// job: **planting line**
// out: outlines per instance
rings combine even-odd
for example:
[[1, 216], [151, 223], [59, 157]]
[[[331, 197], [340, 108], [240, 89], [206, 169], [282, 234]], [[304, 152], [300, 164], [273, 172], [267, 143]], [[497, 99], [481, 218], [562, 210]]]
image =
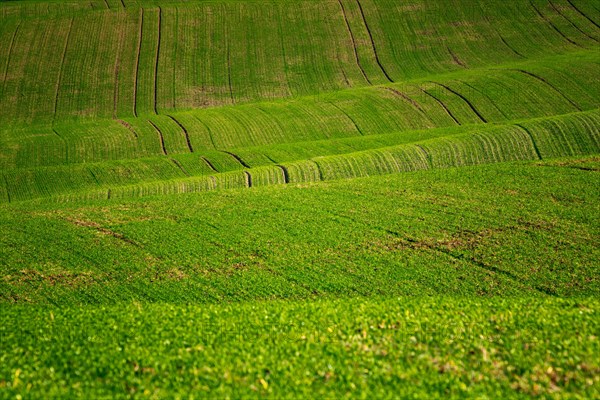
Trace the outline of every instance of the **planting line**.
[[567, 0], [568, 2], [571, 6], [574, 9], [581, 15], [589, 21], [595, 26], [599, 29], [600, 29], [600, 25], [599, 25], [580, 10], [573, 4], [571, 0]]
[[53, 113], [53, 123], [55, 122], [59, 96], [60, 84], [61, 84], [66, 54], [72, 31], [72, 27], [74, 23], [74, 18], [72, 17], [70, 22], [69, 29], [62, 54], [60, 67], [59, 71], [59, 75], [57, 80], [55, 92], [55, 99]]
[[363, 9], [361, 4], [359, 0], [356, 0], [357, 3], [361, 14], [364, 25], [369, 35], [373, 51], [376, 61], [380, 68], [383, 73], [388, 80], [388, 81], [392, 83], [394, 82], [385, 69], [380, 61], [376, 48], [376, 46], [370, 29], [367, 23]]
[[467, 66], [452, 50], [449, 46], [447, 46], [447, 50], [453, 59], [454, 62], [458, 65], [464, 68], [467, 68]]
[[6, 81], [12, 53], [14, 45], [15, 40], [20, 28], [22, 21], [19, 21], [19, 22], [12, 36], [8, 54], [7, 57], [4, 74], [3, 81], [3, 92], [2, 92], [4, 95], [6, 85]]
[[578, 47], [582, 48], [584, 47], [580, 45], [569, 38], [556, 27], [547, 17], [543, 15], [535, 5], [530, 0], [530, 4], [534, 9], [539, 16], [545, 21], [558, 33], [565, 39], [572, 44]]
[[188, 148], [191, 154], [192, 152], [193, 154], [193, 148], [190, 139], [189, 134], [186, 128], [177, 120], [172, 116], [171, 115], [167, 115], [167, 117], [168, 117], [176, 123], [182, 130], [184, 132]]
[[295, 96], [291, 89], [288, 74], [288, 66], [286, 53], [284, 41], [283, 36], [282, 19], [282, 15], [279, 9], [278, 11], [278, 29], [280, 40], [280, 44], [282, 52], [283, 60], [284, 71], [286, 84], [289, 96]]
[[333, 106], [343, 114], [347, 117], [346, 118], [350, 120], [354, 126], [361, 136], [364, 136], [364, 134], [353, 118], [351, 116], [338, 106], [334, 103], [330, 102], [328, 103], [331, 104]]
[[499, 112], [503, 115], [504, 118], [508, 120], [508, 116], [504, 113], [486, 93], [475, 87], [466, 82], [459, 80], [455, 80], [458, 82], [466, 86], [479, 93], [483, 96], [487, 98], [494, 107]]
[[428, 153], [426, 149], [419, 144], [414, 145], [424, 154], [426, 158], [430, 169], [434, 168], [433, 167], [432, 158], [430, 154]]
[[154, 113], [158, 115], [157, 108], [157, 101], [158, 93], [157, 95], [158, 87], [158, 77], [159, 63], [161, 38], [162, 20], [162, 10], [160, 6], [158, 8], [158, 22], [157, 45], [155, 61], [154, 82]]
[[215, 172], [219, 172], [214, 166], [206, 157], [202, 156], [200, 158], [207, 164], [209, 168], [213, 170]]
[[539, 159], [542, 160], [542, 158], [541, 154], [533, 137], [533, 136], [529, 130], [524, 126], [520, 124], [515, 124], [514, 126], [518, 127], [526, 133], [527, 133], [534, 147], [536, 153]]
[[428, 96], [435, 100], [446, 112], [454, 121], [457, 125], [462, 125], [445, 104], [440, 100], [428, 92], [420, 88], [420, 90]]
[[206, 128], [210, 139], [214, 149], [216, 150], [217, 148], [215, 144], [211, 128], [209, 126], [196, 116], [195, 115], [191, 115]]
[[119, 39], [117, 50], [117, 56], [115, 60], [114, 71], [115, 83], [114, 83], [113, 106], [113, 118], [117, 118], [118, 91], [118, 86], [119, 78], [118, 80], [119, 75], [121, 59], [121, 54], [125, 33], [125, 29], [121, 29]]
[[147, 121], [153, 126], [157, 133], [158, 133], [162, 151], [164, 156], [168, 154], [166, 149], [163, 135], [159, 128], [151, 121], [149, 120]]
[[138, 117], [137, 110], [137, 95], [138, 79], [139, 71], [140, 57], [142, 42], [143, 29], [144, 15], [144, 8], [140, 8], [140, 22], [138, 40], [138, 47], [136, 57], [136, 69], [134, 79], [134, 98], [133, 111], [135, 117]]
[[527, 58], [524, 56], [515, 49], [510, 45], [508, 43], [500, 34], [499, 32], [498, 34], [501, 40], [506, 46], [507, 47], [514, 53], [519, 56], [523, 58]]
[[228, 154], [238, 161], [243, 167], [247, 168], [251, 168], [248, 164], [243, 161], [239, 156], [231, 152], [225, 151], [221, 151], [224, 153]]
[[462, 99], [472, 110], [479, 118], [482, 122], [487, 123], [487, 121], [467, 98], [458, 92], [443, 84], [436, 82], [432, 81], [430, 82], [438, 85], [444, 88]]
[[171, 159], [172, 162], [187, 176], [191, 176], [184, 168], [179, 161], [175, 159]]
[[[230, 46], [230, 42], [228, 25], [225, 25], [225, 31], [226, 47], [227, 67], [228, 81], [229, 95], [230, 93], [231, 104], [235, 104], [233, 93], [232, 85], [231, 70]], [[224, 15], [228, 15], [226, 13], [226, 11]]]
[[356, 62], [364, 78], [370, 86], [372, 84], [365, 72], [360, 62], [357, 50], [356, 42], [352, 31], [350, 27], [349, 22], [347, 18], [346, 12], [341, 0], [338, 0], [345, 22], [347, 29], [351, 39], [352, 44]]
[[525, 70], [517, 69], [512, 70], [516, 71], [529, 76], [544, 83], [552, 89], [571, 104], [574, 107], [579, 111], [583, 111], [579, 106], [554, 86], [545, 79], [533, 73], [529, 72]]
[[431, 118], [424, 110], [420, 105], [420, 104], [410, 97], [404, 93], [394, 88], [383, 86], [382, 89], [386, 90], [396, 95], [409, 102], [413, 107], [432, 123], [435, 125], [434, 121]]
[[67, 142], [56, 130], [57, 129], [52, 128], [53, 133], [58, 137], [59, 137], [64, 144], [65, 146], [65, 162], [67, 162], [68, 164], [69, 158], [69, 151], [68, 153], [69, 148]]
[[596, 42], [600, 42], [597, 39], [591, 36], [585, 32], [576, 25], [566, 16], [561, 12], [559, 8], [555, 6], [553, 2], [549, 0], [549, 3], [553, 9], [567, 21], [570, 22], [568, 23], [585, 36], [592, 40]]

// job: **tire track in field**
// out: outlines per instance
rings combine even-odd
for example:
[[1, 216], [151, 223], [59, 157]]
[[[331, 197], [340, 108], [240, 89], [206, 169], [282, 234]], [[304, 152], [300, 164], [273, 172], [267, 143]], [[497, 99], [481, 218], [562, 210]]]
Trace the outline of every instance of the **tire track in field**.
[[231, 152], [222, 150], [222, 152], [230, 155], [231, 156], [244, 167], [249, 169], [252, 167], [245, 162], [244, 162], [242, 158], [235, 154]]
[[191, 153], [193, 153], [194, 152], [189, 135], [189, 134], [186, 128], [176, 119], [172, 116], [171, 115], [167, 115], [167, 117], [171, 119], [174, 122], [181, 128], [185, 135], [187, 145], [190, 152]]
[[252, 186], [252, 178], [251, 174], [247, 171], [244, 171], [245, 178], [246, 182], [246, 187], [251, 188]]
[[173, 158], [169, 159], [180, 169], [183, 174], [189, 177], [191, 176], [185, 169], [181, 163], [177, 160]]
[[106, 6], [107, 9], [110, 10], [110, 6], [107, 1], [108, 0], [104, 0], [104, 2]]
[[61, 63], [59, 69], [59, 75], [56, 83], [55, 92], [55, 98], [53, 112], [53, 125], [56, 118], [59, 96], [60, 86], [62, 81], [65, 61], [67, 50], [69, 43], [71, 35], [74, 22], [74, 17], [72, 17], [70, 21], [69, 29], [63, 50], [61, 58]]
[[212, 131], [210, 127], [204, 122], [196, 116], [194, 115], [192, 115], [197, 121], [205, 127], [208, 133], [209, 137], [214, 149], [217, 150], [217, 148], [215, 144]]
[[140, 56], [141, 52], [143, 31], [144, 15], [144, 9], [142, 6], [140, 9], [140, 21], [138, 39], [138, 45], [136, 57], [136, 68], [134, 78], [134, 86], [133, 113], [136, 118], [138, 116], [137, 109], [138, 102], [137, 100], [139, 68], [140, 62]]
[[202, 156], [200, 157], [211, 170], [218, 173], [219, 172], [215, 167], [206, 157]]
[[522, 58], [527, 58], [519, 52], [509, 44], [499, 32], [498, 31], [498, 35], [503, 43], [508, 48], [515, 54]]
[[20, 19], [19, 22], [12, 36], [8, 54], [7, 57], [4, 73], [3, 80], [3, 87], [2, 94], [4, 94], [6, 89], [6, 81], [10, 64], [12, 54], [16, 37], [20, 29], [22, 22]]
[[[226, 50], [227, 72], [228, 86], [230, 98], [231, 100], [231, 104], [235, 104], [232, 85], [231, 67], [230, 42], [229, 27], [227, 23], [225, 25], [225, 32]], [[224, 15], [227, 15], [226, 9], [224, 7]]]
[[455, 80], [458, 82], [462, 84], [479, 93], [490, 101], [490, 102], [499, 113], [507, 120], [510, 118], [504, 113], [504, 111], [499, 108], [496, 104], [491, 97], [490, 97], [483, 91], [473, 86], [466, 82], [459, 80]]
[[266, 158], [282, 171], [282, 174], [284, 179], [284, 183], [287, 184], [289, 183], [289, 172], [285, 166], [278, 163], [272, 158], [267, 154], [263, 154]]
[[151, 120], [147, 120], [148, 123], [153, 126], [153, 127], [156, 131], [158, 133], [159, 139], [161, 146], [161, 148], [163, 155], [167, 155], [168, 154], [165, 146], [164, 138], [163, 134], [156, 124], [154, 124]]
[[596, 26], [596, 28], [600, 29], [600, 25], [599, 25], [589, 17], [573, 4], [571, 0], [567, 0], [571, 7], [578, 13], [585, 18], [595, 26]]
[[550, 0], [549, 1], [549, 3], [554, 10], [558, 14], [563, 18], [573, 27], [582, 34], [592, 40], [598, 43], [599, 41], [595, 38], [591, 36], [581, 29], [576, 25], [566, 16], [562, 13], [558, 7], [556, 7], [554, 3]]
[[468, 68], [467, 64], [458, 57], [449, 46], [447, 46], [447, 50], [448, 52], [451, 56], [455, 64], [456, 64], [463, 68]]
[[117, 56], [115, 60], [114, 71], [114, 78], [115, 84], [114, 82], [113, 105], [113, 118], [116, 119], [117, 117], [118, 100], [119, 90], [119, 76], [121, 60], [121, 56], [122, 48], [125, 37], [125, 30], [123, 27], [120, 32], [118, 45], [117, 50]]
[[381, 88], [390, 92], [408, 102], [423, 116], [427, 119], [435, 126], [435, 123], [431, 118], [425, 111], [417, 101], [416, 101], [406, 94], [396, 89], [391, 87], [383, 86]]
[[487, 121], [482, 115], [468, 99], [460, 93], [445, 85], [437, 82], [431, 81], [431, 83], [433, 83], [444, 88], [455, 95], [462, 99], [471, 109], [478, 117], [483, 123], [487, 123]]
[[161, 45], [161, 40], [162, 32], [161, 34], [162, 26], [162, 8], [158, 5], [158, 19], [157, 42], [157, 46], [155, 58], [154, 83], [154, 113], [158, 115], [157, 107], [158, 97], [158, 83], [159, 61]]
[[372, 84], [365, 72], [360, 62], [357, 49], [356, 41], [353, 33], [350, 26], [345, 9], [341, 0], [337, 0], [340, 6], [345, 23], [349, 34], [351, 39], [354, 54], [356, 63], [360, 70], [362, 75], [369, 85], [373, 85]]
[[543, 83], [549, 87], [563, 98], [569, 102], [573, 107], [579, 111], [583, 111], [575, 102], [570, 99], [557, 88], [545, 79], [531, 72], [525, 70], [519, 69], [512, 69], [512, 71], [516, 71], [531, 77]]
[[354, 119], [345, 111], [333, 102], [327, 102], [330, 104], [335, 108], [341, 112], [347, 119], [351, 121], [355, 128], [361, 136], [364, 136], [364, 134]]
[[531, 6], [536, 12], [540, 18], [541, 18], [547, 23], [561, 36], [570, 43], [578, 47], [583, 48], [585, 48], [584, 47], [575, 42], [568, 37], [561, 31], [545, 16], [540, 12], [538, 8], [534, 5], [532, 1], [530, 0], [530, 4]]
[[376, 61], [381, 70], [389, 82], [393, 83], [394, 81], [389, 75], [383, 66], [379, 58], [375, 43], [373, 38], [372, 33], [366, 19], [360, 0], [356, 0], [358, 6], [362, 17], [363, 22], [369, 36], [373, 51]]
[[536, 142], [532, 134], [529, 129], [528, 129], [524, 126], [520, 124], [513, 125], [519, 128], [525, 132], [529, 137], [533, 145], [535, 151], [539, 159], [542, 160], [543, 158], [540, 152]]
[[439, 99], [430, 93], [423, 89], [419, 87], [419, 88], [422, 92], [436, 101], [446, 112], [454, 121], [458, 126], [462, 125], [459, 121], [452, 113], [448, 107]]
[[134, 136], [137, 140], [138, 139], [138, 135], [132, 126], [127, 122], [121, 119], [116, 120], [122, 125], [128, 129]]

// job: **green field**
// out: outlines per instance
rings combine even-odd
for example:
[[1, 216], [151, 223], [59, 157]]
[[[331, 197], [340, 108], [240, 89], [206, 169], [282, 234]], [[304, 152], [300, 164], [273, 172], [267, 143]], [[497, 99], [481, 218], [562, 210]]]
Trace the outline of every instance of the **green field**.
[[590, 0], [199, 0], [94, 0], [0, 0], [0, 398], [116, 398], [600, 398], [600, 5]]

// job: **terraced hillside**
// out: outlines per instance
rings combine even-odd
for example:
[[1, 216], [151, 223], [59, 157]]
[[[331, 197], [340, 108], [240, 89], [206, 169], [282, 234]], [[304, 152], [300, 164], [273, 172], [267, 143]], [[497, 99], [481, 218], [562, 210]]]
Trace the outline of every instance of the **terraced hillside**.
[[[589, 0], [270, 0], [132, 1], [0, 0], [0, 339], [0, 397], [169, 397], [191, 394], [232, 397], [379, 396], [392, 393], [422, 397], [596, 396], [600, 393], [598, 331], [600, 192], [600, 6]], [[428, 324], [452, 326], [440, 339]], [[214, 341], [232, 326], [247, 329]], [[170, 331], [160, 330], [163, 316]], [[531, 343], [545, 343], [528, 352]]]

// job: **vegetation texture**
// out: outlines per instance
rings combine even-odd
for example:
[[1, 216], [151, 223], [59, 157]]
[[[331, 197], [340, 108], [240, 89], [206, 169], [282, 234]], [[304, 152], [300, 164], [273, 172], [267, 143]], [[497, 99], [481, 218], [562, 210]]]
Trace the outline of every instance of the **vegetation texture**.
[[0, 398], [124, 398], [245, 397], [590, 398], [600, 397], [600, 277], [600, 7], [590, 0], [200, 0], [0, 1]]

